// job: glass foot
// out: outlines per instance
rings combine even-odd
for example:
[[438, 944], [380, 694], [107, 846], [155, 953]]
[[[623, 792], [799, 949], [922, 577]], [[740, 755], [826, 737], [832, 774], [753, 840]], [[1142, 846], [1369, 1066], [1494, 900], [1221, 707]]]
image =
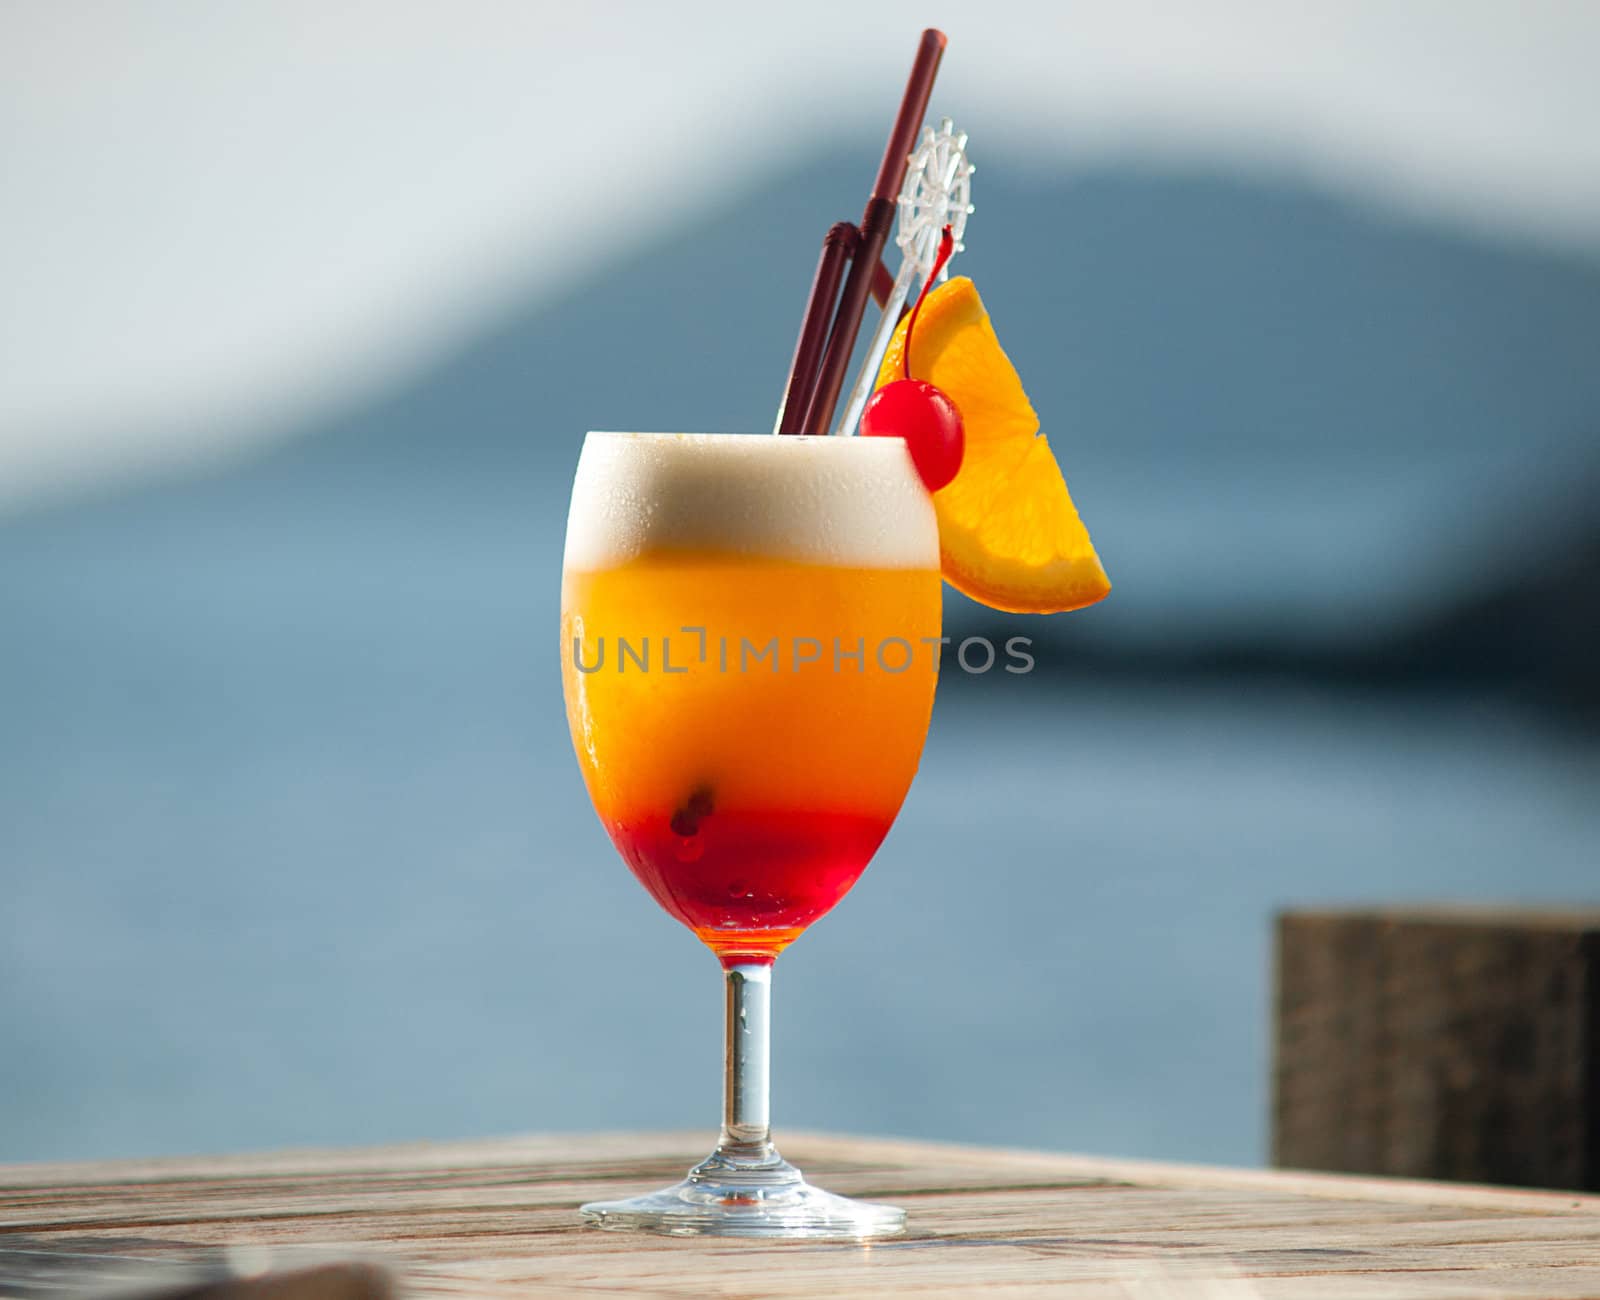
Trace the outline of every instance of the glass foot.
[[896, 1207], [837, 1196], [807, 1184], [799, 1170], [773, 1153], [771, 1158], [758, 1163], [730, 1160], [717, 1153], [691, 1171], [685, 1180], [668, 1188], [626, 1200], [588, 1203], [580, 1207], [581, 1216], [591, 1225], [614, 1230], [640, 1230], [672, 1235], [709, 1235], [741, 1237], [858, 1239], [891, 1235], [904, 1231], [906, 1212]]

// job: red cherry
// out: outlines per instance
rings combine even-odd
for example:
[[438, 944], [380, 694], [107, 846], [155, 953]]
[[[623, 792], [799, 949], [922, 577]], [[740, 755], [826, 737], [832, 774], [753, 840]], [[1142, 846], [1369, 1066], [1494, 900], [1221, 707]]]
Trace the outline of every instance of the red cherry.
[[863, 409], [858, 430], [866, 436], [903, 436], [922, 480], [930, 492], [937, 491], [956, 477], [964, 455], [964, 427], [960, 410], [948, 395], [929, 382], [912, 379], [910, 369], [912, 336], [926, 295], [955, 249], [951, 225], [943, 227], [938, 254], [907, 321], [902, 363], [904, 377], [874, 390]]
[[917, 471], [931, 493], [951, 482], [959, 470], [964, 452], [964, 428], [961, 414], [953, 401], [944, 392], [927, 381], [904, 379], [892, 382], [876, 390], [866, 402], [860, 421], [860, 433], [866, 436], [904, 437]]

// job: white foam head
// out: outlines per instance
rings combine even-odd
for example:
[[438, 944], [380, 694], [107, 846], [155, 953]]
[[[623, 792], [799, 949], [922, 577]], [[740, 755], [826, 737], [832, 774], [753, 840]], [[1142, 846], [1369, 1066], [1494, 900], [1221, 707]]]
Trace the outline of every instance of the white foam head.
[[937, 526], [930, 496], [921, 483], [902, 439], [713, 434], [655, 434], [591, 432], [584, 443], [575, 478], [566, 536], [565, 565], [570, 571], [612, 568], [651, 551], [712, 549], [838, 566], [937, 569], [940, 565]]

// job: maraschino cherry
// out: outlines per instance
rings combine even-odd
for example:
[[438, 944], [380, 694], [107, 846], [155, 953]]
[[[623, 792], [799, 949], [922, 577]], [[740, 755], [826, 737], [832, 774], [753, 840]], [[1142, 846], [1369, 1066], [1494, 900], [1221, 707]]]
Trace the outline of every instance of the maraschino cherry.
[[917, 319], [928, 290], [953, 252], [954, 241], [950, 225], [944, 227], [937, 257], [909, 318], [903, 351], [904, 377], [876, 389], [864, 406], [859, 427], [861, 435], [903, 437], [919, 474], [930, 493], [949, 483], [958, 473], [964, 452], [964, 428], [960, 411], [948, 395], [931, 383], [910, 377], [911, 342]]

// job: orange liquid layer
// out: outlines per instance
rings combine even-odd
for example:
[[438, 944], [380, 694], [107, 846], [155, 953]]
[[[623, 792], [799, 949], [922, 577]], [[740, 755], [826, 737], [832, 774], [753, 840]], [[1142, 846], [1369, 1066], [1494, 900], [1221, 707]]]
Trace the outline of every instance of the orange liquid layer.
[[567, 573], [563, 583], [562, 656], [569, 723], [590, 797], [625, 861], [658, 902], [726, 960], [769, 960], [849, 890], [887, 833], [916, 771], [937, 681], [931, 639], [939, 635], [940, 579], [937, 571], [847, 568], [698, 552], [651, 555], [611, 570]]

